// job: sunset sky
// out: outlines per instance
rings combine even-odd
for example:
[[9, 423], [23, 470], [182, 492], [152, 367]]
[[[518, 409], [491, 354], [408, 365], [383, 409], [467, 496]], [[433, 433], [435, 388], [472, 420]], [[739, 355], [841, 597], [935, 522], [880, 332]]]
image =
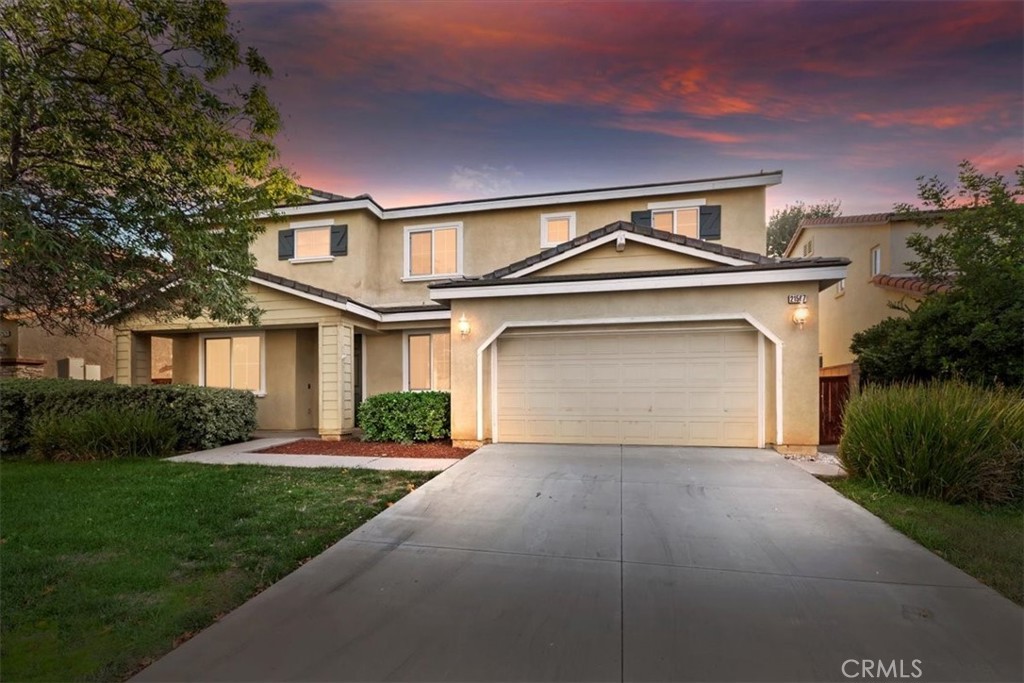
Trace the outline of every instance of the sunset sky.
[[282, 159], [305, 184], [348, 195], [366, 192], [386, 206], [685, 179], [784, 169], [784, 183], [768, 190], [768, 210], [799, 200], [841, 199], [845, 215], [886, 210], [914, 197], [916, 176], [938, 174], [951, 181], [958, 161], [968, 157], [985, 170], [1008, 173], [1022, 161], [1024, 135], [1024, 2], [965, 2], [477, 2], [231, 2], [233, 16], [245, 44], [257, 47], [276, 71], [269, 88], [283, 115]]

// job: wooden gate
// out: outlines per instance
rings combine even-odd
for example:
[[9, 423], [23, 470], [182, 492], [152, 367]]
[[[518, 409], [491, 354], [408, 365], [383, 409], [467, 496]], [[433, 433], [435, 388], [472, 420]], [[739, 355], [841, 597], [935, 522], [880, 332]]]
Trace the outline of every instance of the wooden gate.
[[844, 409], [850, 393], [849, 376], [819, 377], [819, 443], [823, 445], [837, 444], [842, 434], [842, 422]]

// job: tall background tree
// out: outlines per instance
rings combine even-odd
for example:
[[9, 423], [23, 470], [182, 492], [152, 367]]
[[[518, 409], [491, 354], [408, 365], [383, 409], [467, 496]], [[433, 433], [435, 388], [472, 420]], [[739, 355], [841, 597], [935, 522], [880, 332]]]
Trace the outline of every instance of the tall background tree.
[[837, 199], [806, 205], [801, 201], [774, 211], [769, 219], [767, 227], [767, 255], [781, 256], [792, 238], [801, 220], [805, 218], [823, 218], [840, 216], [841, 210], [841, 201]]
[[0, 293], [15, 307], [33, 314], [45, 328], [76, 334], [128, 310], [159, 317], [205, 315], [228, 323], [257, 322], [259, 312], [246, 293], [247, 278], [254, 264], [248, 248], [262, 228], [256, 218], [297, 191], [288, 173], [277, 165], [273, 139], [280, 121], [262, 83], [272, 72], [256, 50], [242, 48], [221, 0], [6, 0], [0, 4], [0, 284]]
[[[948, 291], [930, 294], [915, 307], [895, 303], [908, 317], [889, 319], [854, 336], [851, 349], [857, 356], [864, 379], [882, 382], [959, 378], [974, 384], [1024, 386], [1024, 203], [1024, 165], [1016, 169], [1014, 186], [1000, 174], [986, 175], [968, 161], [960, 163], [956, 188], [951, 188], [937, 177], [918, 178], [920, 207], [897, 205], [896, 213], [925, 227], [924, 231], [907, 239], [918, 260], [904, 265], [929, 284], [948, 286]], [[928, 229], [941, 224], [943, 231]]]

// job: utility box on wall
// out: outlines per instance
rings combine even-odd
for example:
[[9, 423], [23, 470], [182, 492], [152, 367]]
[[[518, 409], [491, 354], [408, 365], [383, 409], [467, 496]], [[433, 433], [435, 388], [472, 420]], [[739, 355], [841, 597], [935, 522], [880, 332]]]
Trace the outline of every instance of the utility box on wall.
[[82, 380], [86, 379], [85, 362], [83, 358], [66, 358], [57, 360], [57, 377], [65, 379], [77, 379]]

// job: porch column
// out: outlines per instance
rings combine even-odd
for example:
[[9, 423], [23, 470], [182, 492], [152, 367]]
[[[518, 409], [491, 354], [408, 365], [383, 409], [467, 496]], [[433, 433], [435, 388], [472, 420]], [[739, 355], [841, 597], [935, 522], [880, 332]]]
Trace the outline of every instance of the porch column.
[[321, 322], [319, 328], [319, 432], [322, 439], [329, 440], [339, 440], [342, 434], [350, 434], [354, 426], [355, 408], [353, 391], [354, 329], [352, 325], [344, 322]]
[[114, 381], [118, 384], [150, 384], [152, 372], [151, 347], [151, 338], [147, 335], [138, 334], [124, 329], [117, 329], [115, 333], [114, 349], [115, 353], [115, 364]]

